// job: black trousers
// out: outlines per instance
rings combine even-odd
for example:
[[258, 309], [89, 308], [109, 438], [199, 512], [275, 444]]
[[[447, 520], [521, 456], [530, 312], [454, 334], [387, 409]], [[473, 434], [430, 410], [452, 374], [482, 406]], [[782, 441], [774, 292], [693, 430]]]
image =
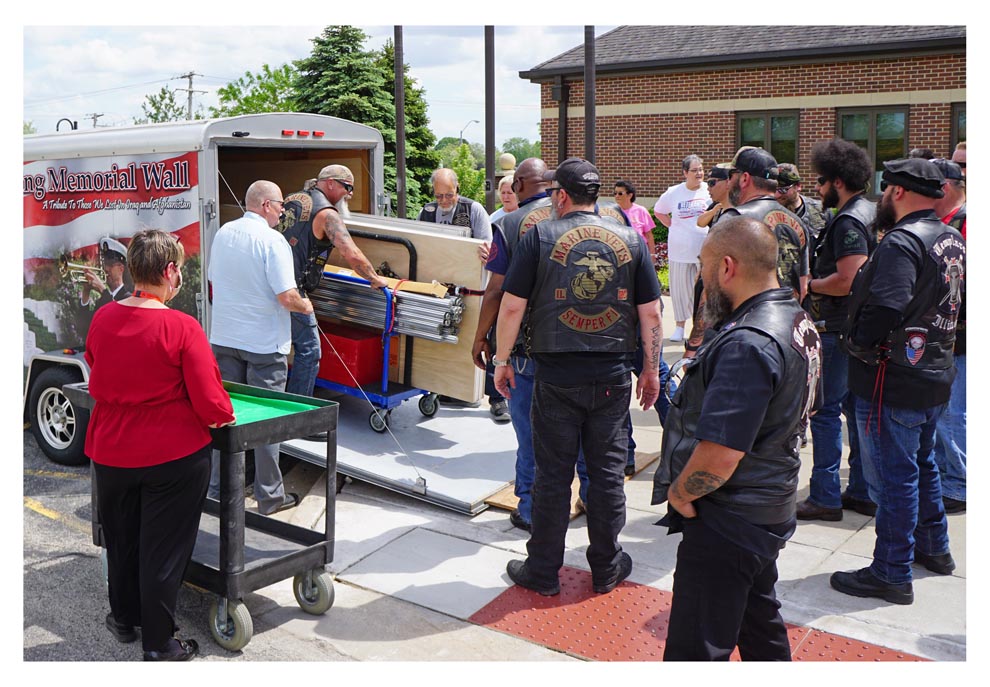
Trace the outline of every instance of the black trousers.
[[664, 661], [727, 661], [737, 644], [742, 660], [763, 661], [791, 661], [791, 652], [786, 628], [779, 613], [780, 604], [776, 598], [774, 587], [778, 577], [776, 555], [767, 559], [738, 546], [710, 528], [696, 517], [685, 521], [682, 541], [678, 548], [668, 633], [664, 655]]
[[555, 583], [564, 558], [565, 538], [569, 523], [571, 489], [579, 450], [583, 449], [589, 481], [587, 507], [589, 545], [586, 556], [595, 581], [607, 579], [614, 573], [622, 549], [618, 543], [618, 536], [625, 522], [624, 468], [626, 464], [628, 433], [626, 426], [631, 390], [631, 378], [627, 374], [620, 379], [563, 388], [540, 380], [535, 381], [531, 416], [536, 470], [533, 489], [532, 534], [527, 544], [528, 567], [539, 582]]
[[94, 464], [97, 483], [99, 516], [107, 548], [110, 609], [118, 622], [141, 627], [144, 651], [158, 651], [166, 649], [175, 631], [175, 610], [179, 588], [194, 547], [210, 475], [210, 445], [189, 456], [146, 468], [120, 468]]

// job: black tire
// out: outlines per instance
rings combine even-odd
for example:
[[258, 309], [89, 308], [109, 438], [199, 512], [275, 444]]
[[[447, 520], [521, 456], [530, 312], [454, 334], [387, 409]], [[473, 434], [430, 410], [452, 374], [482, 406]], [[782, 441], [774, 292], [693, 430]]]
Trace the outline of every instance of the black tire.
[[77, 369], [66, 366], [55, 366], [42, 371], [31, 386], [28, 402], [28, 413], [31, 430], [40, 448], [50, 460], [61, 465], [78, 466], [86, 464], [88, 460], [84, 453], [84, 444], [89, 415], [89, 410], [74, 407], [62, 392], [62, 387], [66, 384], [81, 382], [83, 377]]
[[439, 404], [438, 395], [434, 393], [428, 393], [420, 398], [418, 405], [421, 414], [427, 417], [431, 417], [435, 416], [439, 408]]

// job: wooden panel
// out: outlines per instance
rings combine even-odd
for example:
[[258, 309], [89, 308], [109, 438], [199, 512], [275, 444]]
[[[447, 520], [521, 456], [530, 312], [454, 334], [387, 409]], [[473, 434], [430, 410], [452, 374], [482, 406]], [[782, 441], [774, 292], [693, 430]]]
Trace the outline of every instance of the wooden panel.
[[[355, 242], [376, 268], [384, 261], [402, 278], [410, 278], [423, 282], [437, 281], [460, 286], [479, 292], [483, 290], [485, 272], [478, 256], [479, 240], [407, 228], [410, 222], [395, 222], [383, 217], [360, 216], [347, 220], [348, 230], [406, 239], [412, 243], [416, 253], [416, 274], [411, 277], [409, 251], [405, 246], [378, 239], [354, 236]], [[484, 391], [484, 373], [473, 365], [471, 353], [474, 334], [480, 314], [481, 295], [465, 295], [464, 300], [465, 307], [457, 344], [437, 342], [419, 338], [413, 340], [411, 384], [415, 387], [470, 402], [479, 401]], [[346, 262], [335, 249], [328, 260], [330, 264], [347, 267]], [[405, 336], [399, 345], [399, 361], [404, 360]], [[401, 371], [397, 370], [394, 378], [399, 380]]]

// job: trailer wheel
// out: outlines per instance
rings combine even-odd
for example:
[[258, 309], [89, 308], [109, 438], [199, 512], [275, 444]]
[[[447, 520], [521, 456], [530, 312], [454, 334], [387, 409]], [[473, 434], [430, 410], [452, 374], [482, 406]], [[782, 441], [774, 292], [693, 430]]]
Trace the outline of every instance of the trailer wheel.
[[[325, 614], [333, 604], [335, 597], [332, 578], [329, 573], [321, 569], [315, 569], [307, 573], [298, 574], [293, 579], [293, 589], [295, 597], [301, 609], [307, 613], [315, 615]], [[308, 575], [312, 580], [307, 580]]]
[[420, 411], [424, 416], [429, 417], [435, 416], [439, 408], [438, 394], [432, 393], [428, 393], [420, 398], [418, 405]]
[[378, 410], [372, 412], [369, 418], [369, 424], [374, 431], [380, 433], [385, 432], [388, 426], [390, 418], [390, 411]]
[[249, 611], [244, 603], [240, 601], [228, 601], [226, 627], [222, 630], [219, 616], [219, 600], [215, 596], [209, 608], [209, 627], [212, 637], [220, 646], [229, 651], [238, 651], [248, 644], [253, 636], [253, 622]]
[[75, 408], [62, 391], [63, 385], [82, 381], [80, 373], [66, 366], [55, 366], [41, 372], [30, 389], [28, 406], [31, 430], [40, 448], [50, 460], [61, 465], [72, 466], [84, 465], [89, 461], [84, 452], [85, 435], [90, 411], [80, 408]]

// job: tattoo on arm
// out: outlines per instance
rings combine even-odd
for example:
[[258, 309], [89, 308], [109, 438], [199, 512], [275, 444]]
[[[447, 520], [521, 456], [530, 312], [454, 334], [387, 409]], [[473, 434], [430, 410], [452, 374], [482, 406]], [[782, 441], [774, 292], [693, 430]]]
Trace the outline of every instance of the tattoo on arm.
[[651, 334], [649, 348], [649, 357], [646, 362], [650, 370], [659, 370], [660, 351], [662, 343], [661, 328], [659, 325], [650, 329]]
[[698, 471], [691, 473], [686, 479], [684, 485], [687, 493], [695, 497], [700, 497], [708, 494], [718, 489], [725, 483], [726, 480], [714, 474], [702, 471]]

